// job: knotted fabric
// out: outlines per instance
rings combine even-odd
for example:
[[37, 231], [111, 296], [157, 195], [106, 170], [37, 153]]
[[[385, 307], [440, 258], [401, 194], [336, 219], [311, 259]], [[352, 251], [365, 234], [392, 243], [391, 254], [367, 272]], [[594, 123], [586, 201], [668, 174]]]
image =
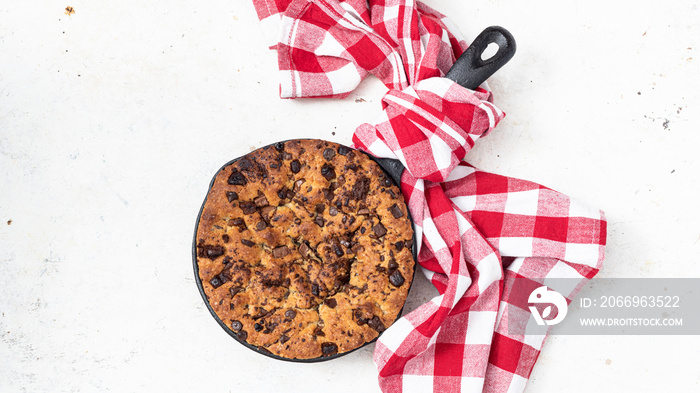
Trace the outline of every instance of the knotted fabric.
[[[547, 284], [571, 301], [583, 284], [597, 273], [603, 261], [607, 226], [602, 211], [589, 208], [558, 192], [535, 183], [484, 172], [462, 161], [477, 139], [489, 133], [505, 115], [492, 102], [492, 94], [482, 87], [471, 91], [443, 77], [467, 46], [446, 17], [418, 2], [407, 0], [364, 1], [312, 0], [252, 0], [264, 26], [275, 32], [280, 72], [280, 94], [283, 98], [347, 96], [368, 73], [377, 76], [390, 91], [381, 99], [384, 111], [376, 123], [358, 126], [353, 137], [354, 146], [375, 156], [399, 159], [405, 168], [400, 184], [414, 221], [418, 250], [418, 263], [440, 295], [399, 319], [377, 341], [373, 358], [379, 373], [379, 385], [384, 392], [523, 392], [546, 335], [530, 335], [512, 327], [526, 325], [531, 314], [520, 290], [515, 289], [516, 280], [524, 280], [531, 289]], [[576, 285], [559, 286], [549, 285], [551, 278], [574, 278]]]

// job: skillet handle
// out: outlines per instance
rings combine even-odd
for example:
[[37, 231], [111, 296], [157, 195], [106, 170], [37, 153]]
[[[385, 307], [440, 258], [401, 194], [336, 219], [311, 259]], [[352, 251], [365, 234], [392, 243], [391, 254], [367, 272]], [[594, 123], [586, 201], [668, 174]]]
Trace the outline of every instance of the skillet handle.
[[[458, 59], [445, 76], [466, 88], [474, 90], [505, 64], [514, 56], [516, 49], [516, 45], [515, 40], [509, 31], [499, 26], [492, 26], [487, 28], [478, 35], [472, 43]], [[487, 59], [482, 59], [482, 56], [489, 44], [493, 44], [498, 45], [498, 50], [494, 55]]]

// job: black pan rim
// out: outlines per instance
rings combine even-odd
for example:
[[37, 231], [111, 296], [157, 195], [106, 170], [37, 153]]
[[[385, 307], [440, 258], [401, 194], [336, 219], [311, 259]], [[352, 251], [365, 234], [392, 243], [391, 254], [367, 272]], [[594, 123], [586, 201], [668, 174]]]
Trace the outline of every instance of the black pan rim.
[[[326, 142], [336, 144], [361, 153], [367, 156], [373, 161], [378, 164], [383, 171], [401, 191], [400, 182], [401, 168], [397, 168], [395, 164], [388, 167], [387, 162], [377, 158], [363, 151], [349, 147], [339, 143], [315, 138], [295, 138], [271, 143], [261, 147], [229, 161], [218, 169], [213, 176], [208, 188], [196, 219], [192, 247], [192, 255], [195, 280], [200, 294], [208, 311], [224, 331], [236, 341], [251, 350], [258, 353], [277, 360], [299, 363], [312, 363], [323, 362], [347, 355], [375, 342], [381, 334], [376, 338], [352, 350], [332, 355], [306, 359], [288, 358], [276, 355], [259, 347], [240, 340], [229, 326], [220, 319], [211, 306], [205, 293], [202, 282], [199, 276], [199, 267], [197, 261], [197, 233], [200, 219], [210, 191], [214, 184], [216, 178], [221, 171], [247, 155], [262, 149], [273, 148], [275, 144], [293, 141], [310, 140]], [[407, 207], [407, 216], [413, 228], [412, 240], [412, 253], [414, 261], [413, 277], [407, 293], [407, 299], [413, 285], [418, 268], [417, 257], [417, 246], [415, 236], [415, 225], [409, 209]], [[403, 306], [392, 324], [402, 317]]]

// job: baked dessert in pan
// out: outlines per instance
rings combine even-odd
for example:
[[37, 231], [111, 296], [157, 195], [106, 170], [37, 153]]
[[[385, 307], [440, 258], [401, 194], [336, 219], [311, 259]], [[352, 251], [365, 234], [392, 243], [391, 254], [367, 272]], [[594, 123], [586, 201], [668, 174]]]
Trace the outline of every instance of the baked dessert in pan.
[[413, 229], [403, 196], [388, 174], [368, 154], [331, 142], [308, 138], [277, 143], [257, 150], [226, 164], [214, 177], [198, 218], [193, 248], [195, 273], [200, 290], [211, 312], [226, 331], [244, 345], [275, 358], [304, 361], [326, 360], [349, 352], [373, 341], [399, 317], [414, 276]]

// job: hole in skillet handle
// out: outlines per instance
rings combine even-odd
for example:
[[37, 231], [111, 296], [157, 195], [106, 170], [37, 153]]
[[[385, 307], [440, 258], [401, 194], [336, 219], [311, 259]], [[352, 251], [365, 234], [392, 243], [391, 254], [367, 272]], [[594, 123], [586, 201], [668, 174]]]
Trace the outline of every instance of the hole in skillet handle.
[[[464, 87], [469, 89], [474, 90], [510, 60], [514, 56], [516, 49], [515, 39], [509, 31], [499, 26], [491, 26], [482, 31], [475, 39], [472, 43], [458, 59], [445, 76]], [[497, 52], [484, 60], [482, 57], [490, 44], [496, 44], [498, 48]]]

